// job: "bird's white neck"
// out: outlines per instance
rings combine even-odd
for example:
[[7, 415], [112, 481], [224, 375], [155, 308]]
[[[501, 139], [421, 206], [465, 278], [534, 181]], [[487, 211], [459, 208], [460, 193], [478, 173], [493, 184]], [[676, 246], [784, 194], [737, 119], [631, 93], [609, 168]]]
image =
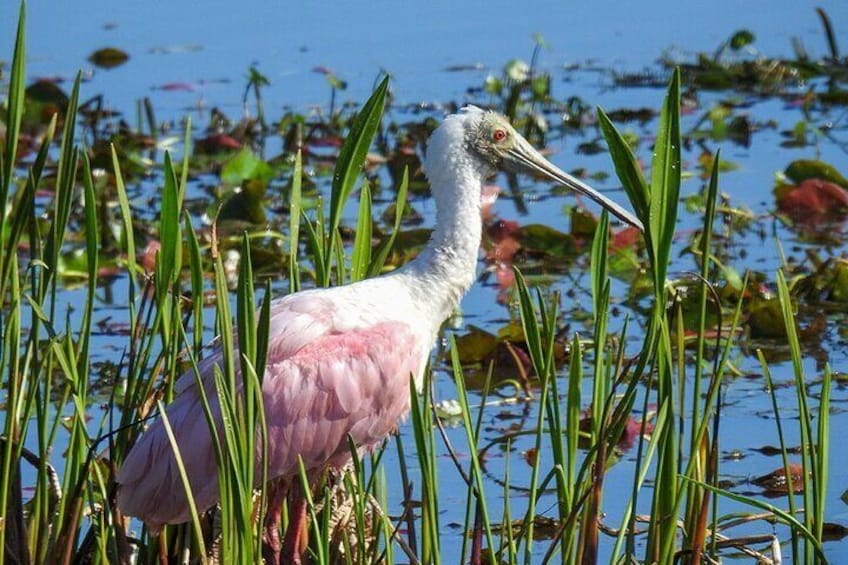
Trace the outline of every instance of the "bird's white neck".
[[467, 151], [461, 121], [452, 115], [434, 133], [430, 141], [424, 167], [429, 179], [437, 210], [435, 227], [428, 244], [416, 260], [405, 269], [415, 281], [415, 290], [426, 305], [433, 323], [438, 326], [451, 314], [474, 281], [482, 226], [480, 211], [481, 185], [487, 174], [486, 167]]

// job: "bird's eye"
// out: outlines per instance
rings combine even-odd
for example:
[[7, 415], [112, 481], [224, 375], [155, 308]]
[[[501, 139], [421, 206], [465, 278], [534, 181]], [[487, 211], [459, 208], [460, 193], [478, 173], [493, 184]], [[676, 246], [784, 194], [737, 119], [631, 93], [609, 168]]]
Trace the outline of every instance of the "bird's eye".
[[496, 142], [500, 142], [506, 139], [507, 135], [506, 131], [502, 129], [496, 129], [493, 133], [493, 140]]

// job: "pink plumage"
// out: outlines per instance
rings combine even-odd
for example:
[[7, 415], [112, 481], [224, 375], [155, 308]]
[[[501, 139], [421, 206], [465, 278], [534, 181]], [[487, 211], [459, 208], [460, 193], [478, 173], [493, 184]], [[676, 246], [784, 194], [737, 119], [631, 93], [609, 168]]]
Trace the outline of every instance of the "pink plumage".
[[[429, 344], [421, 344], [422, 334], [401, 321], [356, 320], [336, 306], [345, 299], [339, 292], [319, 296], [314, 292], [285, 297], [274, 305], [272, 323], [277, 331], [269, 352], [263, 388], [263, 399], [267, 416], [269, 478], [289, 477], [297, 474], [297, 455], [301, 456], [310, 472], [344, 465], [350, 458], [348, 435], [362, 448], [372, 447], [390, 433], [409, 406], [409, 376], [420, 371]], [[156, 421], [136, 444], [119, 472], [118, 506], [126, 513], [141, 517], [156, 532], [163, 524], [184, 522], [191, 518], [173, 452], [161, 421]], [[206, 510], [218, 501], [216, 467], [211, 437], [193, 375], [187, 374], [179, 380], [178, 396], [167, 410], [199, 510]], [[212, 365], [221, 360], [218, 352], [201, 364], [208, 392], [212, 392]], [[210, 394], [213, 413], [220, 417], [216, 395]]]

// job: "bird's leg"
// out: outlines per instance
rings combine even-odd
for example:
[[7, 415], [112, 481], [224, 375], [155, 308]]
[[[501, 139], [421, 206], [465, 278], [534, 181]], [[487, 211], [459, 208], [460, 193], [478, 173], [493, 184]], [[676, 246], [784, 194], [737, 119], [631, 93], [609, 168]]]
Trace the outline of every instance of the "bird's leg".
[[296, 565], [301, 565], [308, 543], [307, 502], [300, 486], [295, 482], [289, 492], [288, 500], [289, 508], [289, 522], [284, 539], [281, 558], [283, 563], [290, 563]]
[[281, 479], [270, 481], [268, 488], [267, 512], [265, 516], [263, 538], [263, 557], [267, 565], [278, 565], [281, 563], [280, 556], [282, 546], [280, 540], [280, 528], [282, 505], [285, 499], [288, 488], [287, 483]]

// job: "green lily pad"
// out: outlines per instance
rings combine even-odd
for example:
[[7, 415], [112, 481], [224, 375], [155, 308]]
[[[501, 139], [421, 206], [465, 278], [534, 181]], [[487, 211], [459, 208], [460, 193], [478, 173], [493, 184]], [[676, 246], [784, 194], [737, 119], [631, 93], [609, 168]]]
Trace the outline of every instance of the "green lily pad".
[[241, 151], [223, 165], [221, 172], [221, 179], [224, 183], [236, 185], [245, 180], [255, 180], [262, 181], [266, 183], [273, 179], [275, 175], [273, 168], [268, 164], [257, 157], [253, 153], [249, 148], [244, 147]]
[[625, 247], [614, 250], [608, 257], [608, 267], [610, 275], [618, 279], [628, 281], [632, 281], [638, 277], [643, 271], [641, 262], [637, 252], [633, 247]]
[[577, 252], [577, 248], [574, 236], [559, 231], [546, 225], [538, 224], [530, 224], [520, 227], [516, 232], [524, 250], [531, 252], [540, 253], [559, 258], [573, 257]]
[[105, 69], [109, 69], [117, 67], [125, 63], [129, 59], [129, 55], [122, 50], [112, 47], [98, 49], [88, 57], [88, 61], [98, 67]]
[[485, 359], [493, 354], [498, 344], [498, 338], [494, 335], [478, 327], [473, 326], [469, 326], [469, 332], [456, 338], [457, 349], [460, 362], [464, 364], [480, 363]]
[[267, 186], [266, 182], [259, 180], [247, 180], [242, 185], [240, 191], [234, 193], [224, 202], [218, 215], [218, 221], [236, 220], [256, 224], [262, 224], [266, 222], [266, 216], [265, 207], [263, 202]]
[[831, 289], [830, 299], [836, 302], [844, 303], [848, 303], [848, 262], [842, 261], [838, 261], [834, 267], [835, 273], [833, 288]]
[[843, 176], [831, 165], [822, 161], [801, 159], [793, 161], [784, 171], [785, 176], [795, 184], [799, 184], [805, 180], [814, 178], [829, 181], [848, 189], [848, 180]]
[[596, 230], [598, 220], [588, 211], [582, 208], [576, 207], [571, 208], [571, 234], [578, 237], [592, 238]]
[[750, 305], [748, 309], [749, 313], [748, 323], [750, 327], [752, 337], [759, 338], [777, 338], [787, 336], [780, 303], [777, 297], [767, 299], [755, 299]]

